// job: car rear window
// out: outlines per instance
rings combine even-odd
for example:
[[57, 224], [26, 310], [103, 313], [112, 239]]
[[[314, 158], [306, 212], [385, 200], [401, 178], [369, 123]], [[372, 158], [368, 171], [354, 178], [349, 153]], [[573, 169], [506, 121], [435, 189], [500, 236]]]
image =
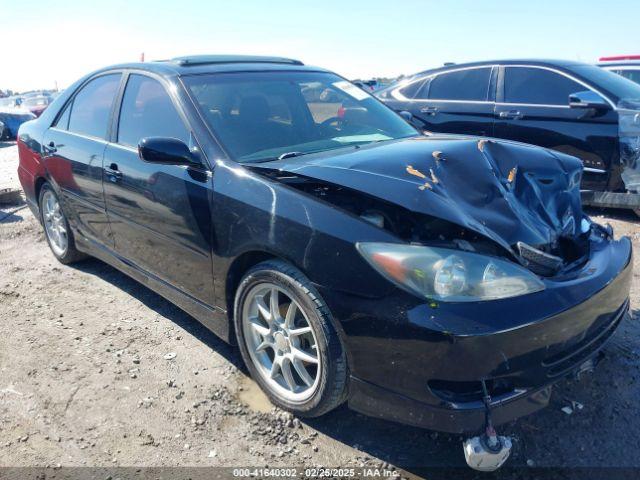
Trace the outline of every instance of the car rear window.
[[570, 94], [586, 90], [587, 88], [561, 74], [545, 69], [529, 67], [507, 67], [505, 71], [504, 90], [504, 102], [510, 103], [553, 105], [568, 105], [568, 99]]
[[488, 97], [489, 84], [491, 71], [491, 67], [485, 68], [474, 68], [439, 74], [431, 80], [429, 88], [429, 99], [480, 101], [486, 101]]

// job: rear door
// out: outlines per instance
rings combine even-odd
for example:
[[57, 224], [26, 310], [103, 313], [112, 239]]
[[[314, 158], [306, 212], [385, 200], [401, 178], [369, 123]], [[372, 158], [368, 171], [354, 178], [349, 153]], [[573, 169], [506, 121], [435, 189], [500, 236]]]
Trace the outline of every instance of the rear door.
[[212, 221], [211, 200], [211, 172], [204, 168], [146, 163], [139, 158], [137, 146], [141, 139], [147, 137], [166, 137], [177, 138], [187, 144], [192, 143], [192, 133], [161, 79], [143, 74], [133, 73], [128, 76], [119, 111], [119, 120], [114, 128], [113, 142], [106, 147], [104, 167], [104, 184], [106, 207], [114, 236], [116, 252], [127, 261], [206, 304], [213, 305], [213, 285], [211, 255]]
[[392, 108], [409, 110], [419, 121], [423, 129], [434, 132], [453, 133], [484, 136], [489, 136], [493, 134], [495, 78], [493, 73], [494, 67], [490, 66], [469, 67], [457, 70], [450, 70], [430, 76], [406, 86], [398, 91], [406, 100], [401, 107], [396, 106]]
[[102, 163], [109, 133], [110, 120], [122, 74], [118, 73], [110, 73], [95, 77], [83, 85], [67, 104], [51, 128], [46, 132], [44, 140], [44, 160], [51, 179], [61, 194], [65, 210], [72, 225], [82, 236], [106, 245], [113, 245], [105, 209], [102, 184]]
[[506, 66], [500, 70], [496, 108], [495, 137], [516, 140], [553, 149], [580, 158], [584, 165], [583, 188], [601, 190], [606, 189], [612, 162], [617, 154], [617, 115], [615, 111], [598, 112], [591, 109], [570, 109], [568, 99], [570, 94], [590, 89], [587, 86], [561, 72], [544, 67], [530, 66]]

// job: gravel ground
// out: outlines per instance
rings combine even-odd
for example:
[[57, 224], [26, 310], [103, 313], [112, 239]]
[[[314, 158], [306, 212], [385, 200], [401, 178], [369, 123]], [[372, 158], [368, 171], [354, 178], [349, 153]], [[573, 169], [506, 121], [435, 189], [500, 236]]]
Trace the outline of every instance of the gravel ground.
[[[197, 322], [164, 299], [100, 261], [89, 260], [70, 267], [57, 263], [45, 243], [41, 227], [27, 208], [0, 207], [0, 451], [0, 466], [287, 466], [396, 467], [407, 477], [423, 476], [425, 467], [464, 467], [460, 436], [440, 434], [365, 417], [342, 407], [318, 420], [299, 420], [273, 408], [246, 374], [238, 352], [218, 339]], [[518, 467], [640, 467], [640, 383], [639, 378], [640, 354], [638, 318], [640, 281], [636, 272], [632, 289], [632, 314], [623, 323], [605, 349], [606, 356], [594, 374], [558, 383], [548, 409], [498, 429], [500, 433], [513, 435], [515, 447], [508, 465]], [[637, 218], [626, 212], [590, 212], [600, 222], [610, 222], [618, 235], [630, 235], [637, 249], [640, 238]], [[18, 152], [13, 144], [0, 144], [0, 181], [10, 182], [7, 172], [15, 172]], [[569, 415], [560, 410], [574, 402], [584, 405]]]

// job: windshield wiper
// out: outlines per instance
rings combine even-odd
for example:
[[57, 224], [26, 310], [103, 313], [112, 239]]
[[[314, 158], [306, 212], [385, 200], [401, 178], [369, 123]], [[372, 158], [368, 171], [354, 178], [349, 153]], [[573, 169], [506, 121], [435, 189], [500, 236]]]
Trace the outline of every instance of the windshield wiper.
[[278, 160], [282, 160], [296, 157], [310, 154], [326, 152], [343, 148], [352, 148], [359, 149], [361, 145], [355, 144], [348, 144], [326, 149], [313, 150], [305, 152], [296, 151], [286, 152], [282, 154], [277, 157], [270, 157], [259, 159], [254, 160], [250, 159], [244, 159], [245, 162], [250, 163], [263, 163], [270, 162]]
[[282, 154], [277, 157], [278, 160], [283, 160], [289, 158], [291, 158], [303, 155], [305, 154], [304, 152], [294, 151], [290, 152], [286, 152]]

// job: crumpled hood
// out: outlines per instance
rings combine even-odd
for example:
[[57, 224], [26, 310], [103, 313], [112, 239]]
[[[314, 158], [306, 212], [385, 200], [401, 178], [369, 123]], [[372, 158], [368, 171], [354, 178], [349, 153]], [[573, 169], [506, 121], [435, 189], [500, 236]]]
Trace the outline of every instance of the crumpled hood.
[[581, 162], [576, 158], [541, 148], [512, 142], [468, 137], [435, 136], [415, 138], [371, 145], [354, 150], [307, 155], [255, 166], [284, 171], [361, 191], [410, 210], [446, 220], [480, 233], [513, 252], [518, 241], [536, 247], [554, 245], [561, 236], [571, 237], [578, 234], [583, 216], [580, 198]]

